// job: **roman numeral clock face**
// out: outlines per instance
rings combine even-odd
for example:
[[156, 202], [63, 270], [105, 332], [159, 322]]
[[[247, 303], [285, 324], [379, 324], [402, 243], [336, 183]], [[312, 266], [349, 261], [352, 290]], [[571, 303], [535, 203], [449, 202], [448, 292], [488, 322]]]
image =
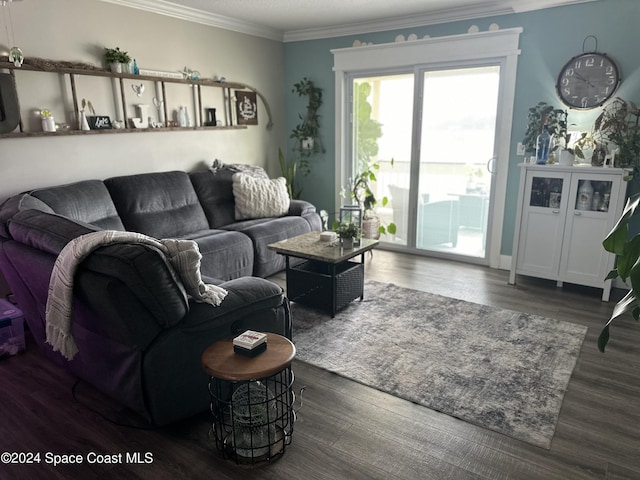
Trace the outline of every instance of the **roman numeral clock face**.
[[558, 96], [567, 106], [577, 109], [590, 109], [600, 106], [613, 95], [621, 81], [619, 70], [615, 62], [605, 54], [592, 52], [579, 55], [573, 58], [561, 69], [556, 86]]

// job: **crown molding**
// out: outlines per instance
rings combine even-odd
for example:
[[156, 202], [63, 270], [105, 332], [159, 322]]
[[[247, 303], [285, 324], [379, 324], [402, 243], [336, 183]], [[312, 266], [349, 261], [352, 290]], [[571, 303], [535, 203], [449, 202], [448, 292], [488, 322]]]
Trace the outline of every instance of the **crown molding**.
[[176, 4], [166, 0], [100, 0], [104, 2], [146, 11], [219, 28], [282, 42], [290, 42], [355, 35], [409, 28], [511, 14], [562, 6], [593, 2], [598, 0], [511, 0], [489, 1], [472, 7], [449, 9], [418, 15], [392, 18], [379, 21], [355, 23], [333, 27], [293, 30], [285, 32], [268, 27]]
[[451, 9], [420, 15], [415, 15], [394, 18], [376, 22], [366, 22], [335, 27], [288, 31], [284, 33], [284, 42], [290, 42], [328, 38], [410, 28], [460, 21], [470, 20], [487, 17], [511, 14], [562, 6], [593, 2], [598, 0], [511, 0], [499, 2], [493, 1], [471, 7]]
[[279, 30], [256, 24], [180, 5], [164, 0], [100, 0], [104, 2], [137, 9], [166, 16], [237, 32], [283, 42], [284, 37], [283, 32]]
[[485, 4], [473, 7], [451, 9], [420, 15], [414, 15], [399, 17], [373, 22], [366, 22], [343, 25], [335, 27], [287, 31], [284, 35], [284, 42], [289, 42], [354, 35], [416, 27], [474, 19], [491, 16], [515, 13], [511, 7], [496, 7], [494, 1], [490, 4]]

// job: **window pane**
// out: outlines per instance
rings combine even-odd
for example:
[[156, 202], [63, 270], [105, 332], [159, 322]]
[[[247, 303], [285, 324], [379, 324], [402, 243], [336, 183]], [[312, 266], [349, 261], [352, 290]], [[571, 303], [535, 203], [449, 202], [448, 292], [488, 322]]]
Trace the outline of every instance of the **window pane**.
[[430, 71], [424, 73], [421, 140], [418, 217], [416, 246], [422, 249], [452, 253], [483, 258], [485, 253], [492, 176], [488, 169], [488, 164], [494, 155], [495, 132], [499, 87], [500, 70], [497, 66]]
[[[412, 74], [396, 74], [355, 79], [353, 83], [353, 143], [354, 175], [365, 170], [369, 166], [376, 164], [380, 167], [373, 170], [377, 179], [371, 185], [371, 189], [377, 201], [374, 211], [385, 227], [394, 222], [398, 230], [396, 235], [385, 235], [382, 240], [392, 242], [406, 244], [407, 215], [408, 211], [408, 196], [397, 192], [409, 189], [409, 170], [411, 154], [414, 79]], [[389, 203], [383, 205], [385, 197]]]

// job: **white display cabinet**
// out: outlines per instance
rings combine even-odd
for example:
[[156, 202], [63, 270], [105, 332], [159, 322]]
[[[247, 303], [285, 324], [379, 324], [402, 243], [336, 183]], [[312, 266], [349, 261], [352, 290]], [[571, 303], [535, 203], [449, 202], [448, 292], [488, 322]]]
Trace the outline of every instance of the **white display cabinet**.
[[603, 289], [602, 300], [608, 301], [612, 282], [604, 279], [614, 266], [615, 256], [605, 251], [601, 243], [614, 226], [622, 211], [625, 199], [626, 183], [623, 178], [626, 173], [623, 169], [584, 166], [568, 167], [553, 165], [522, 164], [517, 212], [509, 284], [515, 284], [517, 274], [556, 280], [559, 287], [565, 282]]

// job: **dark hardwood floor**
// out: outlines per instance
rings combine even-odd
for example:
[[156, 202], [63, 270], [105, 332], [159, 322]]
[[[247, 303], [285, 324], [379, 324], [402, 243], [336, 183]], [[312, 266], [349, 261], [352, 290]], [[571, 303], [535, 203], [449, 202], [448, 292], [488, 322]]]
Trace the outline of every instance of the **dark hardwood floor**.
[[[45, 359], [31, 341], [25, 353], [0, 361], [0, 451], [40, 453], [41, 463], [21, 466], [0, 464], [0, 479], [86, 479], [97, 478], [140, 479], [335, 479], [371, 480], [448, 479], [640, 479], [640, 326], [630, 319], [614, 329], [607, 354], [598, 353], [595, 340], [614, 303], [600, 302], [600, 291], [568, 285], [557, 289], [554, 282], [519, 277], [517, 286], [507, 285], [508, 272], [471, 265], [377, 250], [366, 259], [367, 278], [495, 306], [542, 315], [587, 326], [589, 330], [575, 370], [567, 389], [551, 450], [538, 448], [394, 397], [294, 360], [297, 390], [306, 386], [293, 438], [284, 456], [271, 464], [250, 468], [222, 460], [209, 439], [209, 417], [208, 413], [167, 428], [152, 430], [121, 427], [86, 407], [90, 405], [112, 420], [133, 421], [128, 414], [86, 384], [78, 384], [73, 397], [74, 379]], [[151, 463], [88, 463], [90, 452], [112, 455], [139, 452]], [[46, 453], [62, 455], [81, 454], [84, 463], [56, 466], [46, 463]], [[283, 273], [271, 279], [283, 285]]]

